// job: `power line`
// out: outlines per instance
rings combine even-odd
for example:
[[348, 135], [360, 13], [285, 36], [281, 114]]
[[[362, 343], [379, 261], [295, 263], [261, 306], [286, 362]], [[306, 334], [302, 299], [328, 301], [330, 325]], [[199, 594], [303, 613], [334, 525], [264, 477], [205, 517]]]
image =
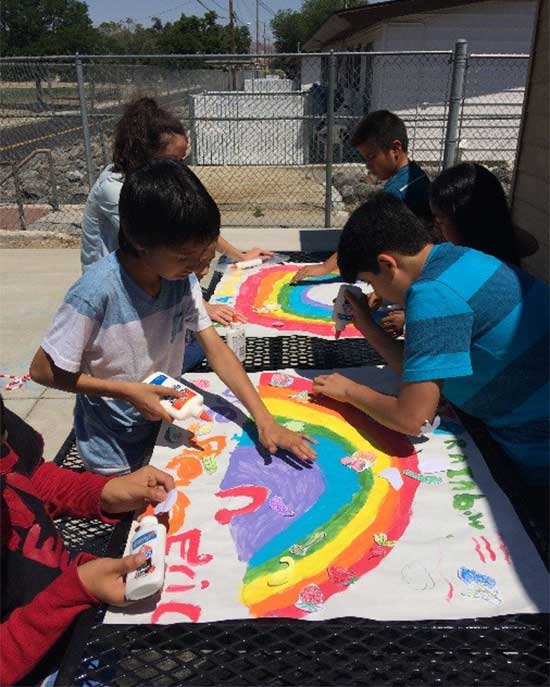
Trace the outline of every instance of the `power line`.
[[259, 4], [263, 9], [273, 16], [276, 16], [276, 13], [265, 3], [261, 0], [260, 0]]

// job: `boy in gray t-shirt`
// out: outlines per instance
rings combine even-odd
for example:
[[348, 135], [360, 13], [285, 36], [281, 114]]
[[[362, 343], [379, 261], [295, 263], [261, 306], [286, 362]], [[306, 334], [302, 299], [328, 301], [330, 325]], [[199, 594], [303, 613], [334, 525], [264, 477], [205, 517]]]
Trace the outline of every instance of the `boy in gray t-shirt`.
[[184, 350], [186, 330], [194, 330], [212, 368], [246, 407], [256, 422], [260, 441], [271, 453], [280, 448], [292, 451], [301, 459], [312, 460], [315, 456], [308, 436], [292, 432], [276, 423], [259, 397], [238, 360], [216, 333], [204, 308], [200, 288], [195, 274], [205, 272], [213, 257], [220, 224], [219, 211], [214, 201], [191, 170], [173, 161], [164, 160], [152, 162], [127, 176], [121, 193], [119, 206], [121, 225], [119, 250], [96, 263], [71, 287], [31, 365], [31, 378], [40, 384], [77, 393], [75, 429], [79, 450], [88, 468], [103, 474], [123, 473], [140, 466], [145, 449], [152, 439], [159, 420], [172, 421], [160, 404], [161, 396], [180, 394], [141, 381], [158, 369], [173, 377], [179, 377]]

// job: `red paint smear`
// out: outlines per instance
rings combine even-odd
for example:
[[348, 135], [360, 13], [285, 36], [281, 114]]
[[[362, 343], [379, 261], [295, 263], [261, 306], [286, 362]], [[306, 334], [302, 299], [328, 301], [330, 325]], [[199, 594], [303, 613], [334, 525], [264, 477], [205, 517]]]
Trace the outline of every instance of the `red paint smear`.
[[153, 624], [157, 624], [164, 613], [176, 613], [181, 615], [196, 623], [200, 618], [202, 608], [195, 605], [171, 601], [171, 602], [162, 603], [156, 608], [151, 617], [151, 621]]
[[451, 582], [449, 580], [448, 582], [449, 588], [446, 597], [446, 601], [449, 602], [452, 600], [454, 593], [454, 588]]
[[195, 528], [181, 534], [168, 536], [167, 538], [165, 551], [168, 556], [171, 546], [175, 544], [180, 544], [180, 549], [179, 553], [182, 560], [186, 560], [191, 565], [205, 565], [213, 559], [213, 554], [200, 554], [199, 551], [202, 533], [200, 529]]
[[472, 541], [474, 542], [475, 546], [475, 550], [478, 555], [478, 556], [483, 563], [486, 563], [486, 559], [482, 551], [481, 550], [480, 545], [478, 541], [475, 537], [472, 537]]
[[190, 590], [194, 588], [194, 585], [170, 585], [165, 588], [166, 593], [167, 592], [185, 592]]
[[201, 589], [205, 589], [209, 587], [210, 586], [210, 582], [207, 580], [202, 580], [200, 584], [201, 588]]
[[509, 551], [506, 545], [502, 539], [503, 538], [499, 536], [499, 548], [503, 554], [505, 559], [506, 563], [510, 564], [511, 563], [511, 559]]
[[496, 555], [492, 548], [491, 547], [490, 542], [483, 536], [480, 537], [483, 542], [491, 560], [491, 561], [495, 561], [496, 559]]
[[167, 568], [169, 572], [181, 573], [185, 574], [192, 579], [197, 575], [193, 569], [185, 565], [172, 565]]
[[[256, 301], [261, 285], [265, 278], [275, 272], [280, 272], [282, 276], [291, 272], [296, 272], [297, 268], [284, 265], [264, 269], [248, 278], [241, 284], [234, 308], [246, 317], [247, 322], [273, 328], [273, 323], [277, 321], [277, 328], [282, 331], [302, 331], [313, 334], [333, 337], [335, 332], [333, 323], [329, 322], [325, 324], [314, 323], [297, 314], [294, 320], [283, 319], [277, 312], [263, 314], [254, 311], [252, 307], [261, 307], [262, 303]], [[341, 334], [340, 338], [355, 338], [362, 337], [361, 333], [352, 325], [348, 325]], [[287, 317], [293, 313], [285, 312]]]
[[244, 485], [220, 491], [214, 495], [221, 498], [246, 496], [251, 499], [250, 503], [238, 509], [231, 510], [229, 509], [220, 509], [214, 516], [217, 522], [224, 525], [229, 523], [234, 517], [251, 513], [259, 509], [265, 503], [271, 491], [265, 486], [251, 485]]

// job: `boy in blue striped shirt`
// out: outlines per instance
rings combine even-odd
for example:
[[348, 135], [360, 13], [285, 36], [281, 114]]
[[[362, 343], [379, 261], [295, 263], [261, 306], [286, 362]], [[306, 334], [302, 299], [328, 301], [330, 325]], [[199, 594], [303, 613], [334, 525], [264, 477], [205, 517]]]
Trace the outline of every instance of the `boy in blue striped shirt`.
[[387, 396], [335, 374], [317, 377], [314, 384], [314, 391], [356, 406], [384, 425], [409, 435], [419, 435], [425, 422], [433, 420], [441, 393], [459, 408], [484, 421], [493, 437], [518, 465], [526, 479], [535, 484], [548, 480], [549, 446], [548, 332], [549, 294], [547, 286], [522, 270], [481, 252], [447, 243], [433, 245], [428, 231], [402, 202], [388, 194], [376, 194], [352, 214], [343, 230], [338, 250], [338, 265], [344, 280], [352, 282], [359, 278], [370, 282], [378, 294], [389, 301], [404, 305], [407, 324], [406, 342], [395, 340], [374, 323], [367, 305], [349, 294], [348, 299], [353, 306], [356, 326], [401, 376], [402, 384], [398, 397]]

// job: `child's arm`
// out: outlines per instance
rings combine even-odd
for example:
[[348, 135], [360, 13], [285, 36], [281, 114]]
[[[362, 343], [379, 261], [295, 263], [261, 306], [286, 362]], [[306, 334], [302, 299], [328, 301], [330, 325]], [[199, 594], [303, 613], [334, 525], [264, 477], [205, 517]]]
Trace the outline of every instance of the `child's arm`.
[[49, 651], [82, 611], [100, 603], [124, 605], [125, 575], [144, 563], [144, 555], [140, 553], [120, 559], [97, 558], [83, 553], [53, 581], [33, 598], [29, 603], [14, 610], [0, 626], [2, 642], [2, 660], [0, 664], [0, 685], [12, 685], [26, 676]]
[[382, 394], [362, 384], [357, 383], [338, 373], [327, 375], [321, 375], [314, 379], [313, 392], [317, 394], [321, 394], [340, 401], [349, 403], [367, 414], [382, 425], [399, 432], [412, 436], [419, 436], [422, 427], [426, 421], [432, 422], [436, 414], [440, 396], [440, 381], [431, 381], [403, 384], [397, 397]]
[[260, 257], [270, 257], [273, 255], [273, 251], [257, 248], [253, 248], [247, 251], [242, 251], [238, 249], [225, 239], [221, 235], [218, 239], [216, 247], [217, 251], [222, 253], [235, 260], [245, 260], [254, 259]]
[[148, 504], [161, 502], [175, 485], [172, 477], [152, 466], [146, 466], [130, 474], [117, 477], [107, 477], [89, 472], [77, 473], [71, 470], [62, 468], [50, 462], [42, 462], [31, 477], [33, 488], [44, 503], [44, 507], [53, 520], [63, 514], [79, 517], [98, 518], [108, 522], [118, 521], [105, 514], [124, 513], [141, 508]]
[[368, 299], [355, 297], [352, 292], [346, 292], [346, 298], [352, 307], [354, 315], [353, 323], [365, 337], [376, 351], [385, 359], [388, 364], [397, 374], [401, 374], [403, 362], [404, 344], [402, 340], [397, 340], [377, 324], [372, 317]]
[[310, 265], [307, 265], [298, 270], [292, 279], [290, 283], [295, 284], [300, 281], [309, 277], [324, 276], [338, 271], [337, 258], [337, 254], [336, 252], [322, 263]]
[[166, 387], [159, 387], [139, 382], [131, 382], [99, 379], [80, 372], [70, 372], [57, 366], [52, 359], [43, 349], [39, 348], [33, 359], [30, 369], [30, 377], [37, 383], [45, 386], [75, 393], [80, 393], [92, 396], [100, 396], [129, 401], [145, 417], [150, 420], [161, 420], [167, 422], [172, 422], [172, 418], [160, 404], [161, 398], [166, 396], [179, 397], [180, 393]]
[[261, 442], [271, 453], [275, 453], [279, 448], [286, 449], [292, 452], [302, 459], [313, 460], [317, 455], [308, 442], [315, 442], [309, 436], [292, 432], [276, 423], [260, 398], [241, 364], [233, 353], [225, 344], [211, 326], [197, 333], [197, 337], [212, 368], [243, 404], [247, 408], [257, 425]]

